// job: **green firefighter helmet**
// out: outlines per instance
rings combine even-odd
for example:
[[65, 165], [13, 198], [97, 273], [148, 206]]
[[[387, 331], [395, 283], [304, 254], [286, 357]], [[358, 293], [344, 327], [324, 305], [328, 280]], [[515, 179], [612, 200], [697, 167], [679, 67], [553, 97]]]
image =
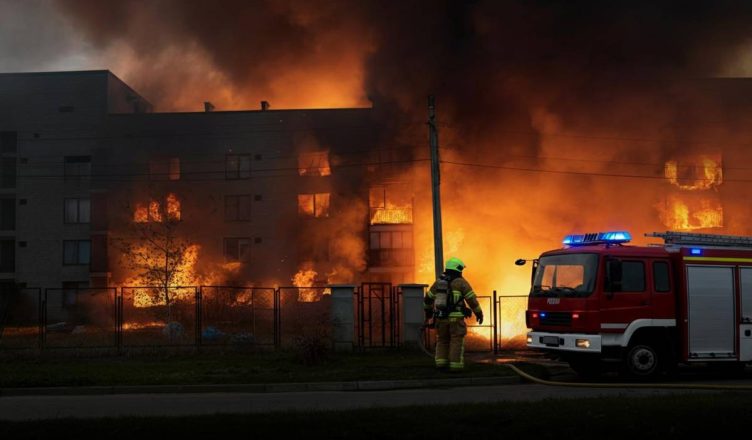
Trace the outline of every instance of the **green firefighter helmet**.
[[460, 259], [455, 257], [450, 257], [446, 262], [445, 266], [446, 270], [452, 270], [460, 272], [462, 272], [465, 267], [466, 267], [464, 263]]

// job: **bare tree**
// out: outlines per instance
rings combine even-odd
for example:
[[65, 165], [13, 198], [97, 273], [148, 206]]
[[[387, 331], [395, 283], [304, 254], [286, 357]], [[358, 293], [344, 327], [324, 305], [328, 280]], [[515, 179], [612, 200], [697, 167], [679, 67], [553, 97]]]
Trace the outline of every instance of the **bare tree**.
[[153, 304], [165, 304], [168, 312], [168, 322], [172, 321], [172, 306], [176, 297], [170, 293], [177, 286], [184, 286], [190, 282], [190, 271], [197, 254], [197, 248], [180, 235], [180, 212], [179, 201], [170, 193], [164, 203], [152, 200], [148, 207], [137, 205], [127, 235], [118, 239], [118, 246], [123, 253], [126, 265], [133, 273], [139, 285], [151, 287], [145, 290]]

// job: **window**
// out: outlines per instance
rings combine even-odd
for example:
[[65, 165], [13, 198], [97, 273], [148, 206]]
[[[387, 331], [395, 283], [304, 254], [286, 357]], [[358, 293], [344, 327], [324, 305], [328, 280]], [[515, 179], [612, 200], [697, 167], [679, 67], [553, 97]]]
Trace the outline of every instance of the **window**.
[[14, 240], [0, 240], [0, 272], [4, 272], [6, 273], [15, 271], [15, 245]]
[[64, 156], [64, 176], [66, 181], [75, 181], [90, 176], [91, 172], [91, 156]]
[[641, 292], [645, 290], [645, 274], [643, 262], [637, 261], [622, 261], [622, 275], [621, 292]]
[[66, 281], [62, 283], [62, 307], [65, 308], [75, 306], [78, 302], [78, 295], [80, 289], [85, 289], [89, 287], [89, 282], [71, 281]]
[[331, 173], [329, 162], [329, 153], [325, 151], [323, 152], [314, 152], [300, 153], [298, 157], [298, 167], [299, 175], [304, 176], [329, 176]]
[[0, 199], [0, 230], [10, 231], [15, 229], [15, 214], [16, 208], [15, 203], [15, 199]]
[[175, 181], [180, 180], [180, 175], [181, 171], [180, 166], [180, 158], [161, 158], [159, 159], [152, 159], [149, 163], [149, 172], [150, 180], [155, 181], [166, 180]]
[[249, 238], [224, 238], [224, 256], [227, 261], [238, 261], [245, 260], [250, 255], [251, 239]]
[[370, 238], [369, 261], [371, 266], [412, 266], [414, 253], [413, 248], [412, 231], [370, 231]]
[[77, 199], [73, 198], [71, 199], [65, 199], [64, 204], [64, 223], [90, 223], [90, 199]]
[[412, 194], [410, 190], [407, 186], [399, 184], [392, 185], [380, 185], [371, 187], [369, 191], [370, 224], [412, 224], [413, 220], [412, 203]]
[[133, 221], [137, 223], [146, 223], [153, 222], [162, 223], [166, 217], [168, 222], [176, 222], [181, 220], [182, 212], [180, 199], [174, 193], [170, 193], [165, 198], [163, 202], [159, 200], [152, 199], [148, 204], [142, 203], [136, 203], [133, 215]]
[[225, 221], [250, 221], [251, 213], [251, 195], [227, 195], [225, 198]]
[[16, 159], [13, 157], [3, 157], [1, 161], [1, 165], [0, 188], [16, 188]]
[[251, 163], [250, 155], [226, 155], [226, 179], [250, 179]]
[[330, 193], [317, 193], [313, 194], [298, 194], [298, 212], [300, 216], [307, 217], [313, 217], [318, 218], [325, 217], [329, 217], [330, 197]]
[[653, 263], [653, 268], [654, 288], [656, 292], [670, 292], [670, 285], [669, 266], [667, 262], [659, 262], [657, 261]]
[[0, 153], [17, 153], [17, 132], [13, 131], [2, 131], [0, 134]]
[[65, 240], [63, 243], [64, 247], [63, 251], [64, 255], [63, 262], [64, 265], [86, 265], [90, 264], [91, 256], [91, 242], [88, 240]]

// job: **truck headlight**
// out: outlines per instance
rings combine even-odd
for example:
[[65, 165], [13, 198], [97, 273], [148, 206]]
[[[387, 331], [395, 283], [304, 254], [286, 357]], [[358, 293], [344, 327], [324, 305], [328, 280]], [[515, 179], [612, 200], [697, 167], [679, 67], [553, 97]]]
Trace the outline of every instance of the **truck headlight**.
[[590, 348], [590, 341], [587, 339], [576, 339], [576, 347], [579, 348]]
[[532, 343], [533, 339], [532, 336], [528, 335], [527, 338], [527, 342], [528, 344]]

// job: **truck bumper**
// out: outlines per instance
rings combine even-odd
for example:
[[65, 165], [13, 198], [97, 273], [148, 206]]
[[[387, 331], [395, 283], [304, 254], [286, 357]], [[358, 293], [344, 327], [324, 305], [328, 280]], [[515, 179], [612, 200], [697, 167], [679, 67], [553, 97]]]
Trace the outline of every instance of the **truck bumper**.
[[529, 332], [527, 335], [527, 347], [539, 349], [586, 353], [601, 353], [602, 347], [601, 335], [591, 334], [566, 334], [542, 332]]

